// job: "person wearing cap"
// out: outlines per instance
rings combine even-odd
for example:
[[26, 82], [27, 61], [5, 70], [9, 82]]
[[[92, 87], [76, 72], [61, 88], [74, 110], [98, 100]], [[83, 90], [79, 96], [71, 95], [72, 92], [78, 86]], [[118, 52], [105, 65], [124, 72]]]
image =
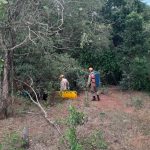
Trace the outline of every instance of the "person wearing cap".
[[98, 91], [98, 88], [96, 86], [94, 74], [94, 69], [91, 67], [89, 67], [89, 73], [90, 71], [87, 84], [87, 87], [90, 87], [90, 91], [92, 96], [92, 101], [96, 101], [96, 97], [99, 102], [100, 99]]
[[64, 75], [60, 75], [60, 91], [69, 90], [69, 83], [67, 79], [66, 79]]

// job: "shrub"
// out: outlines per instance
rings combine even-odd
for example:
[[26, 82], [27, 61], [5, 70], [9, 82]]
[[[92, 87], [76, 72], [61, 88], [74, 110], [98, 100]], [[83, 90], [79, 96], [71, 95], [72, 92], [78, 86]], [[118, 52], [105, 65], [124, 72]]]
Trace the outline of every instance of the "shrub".
[[142, 108], [144, 104], [142, 99], [141, 99], [138, 97], [133, 97], [133, 99], [132, 97], [129, 105], [138, 109]]
[[89, 136], [91, 137], [85, 138], [83, 139], [82, 143], [83, 147], [87, 150], [98, 149], [103, 150], [108, 148], [108, 146], [103, 136], [103, 135], [102, 131], [97, 131], [91, 135]]
[[26, 150], [21, 146], [23, 146], [24, 142], [20, 136], [19, 136], [17, 132], [12, 132], [12, 133], [5, 135], [4, 139], [0, 145], [0, 150]]
[[66, 135], [67, 139], [69, 143], [70, 147], [71, 150], [83, 150], [82, 146], [79, 142], [77, 138], [77, 133], [76, 129], [78, 125], [82, 125], [84, 121], [84, 114], [82, 112], [78, 112], [76, 108], [72, 106], [70, 106], [69, 109], [69, 115], [67, 123], [68, 123], [69, 127], [68, 131]]
[[122, 74], [122, 79], [120, 83], [120, 84], [122, 88], [122, 89], [126, 89], [143, 90], [150, 90], [150, 69], [149, 71], [150, 64], [146, 58], [144, 57], [141, 58], [137, 57], [136, 57], [129, 66], [128, 71], [124, 71], [123, 76]]

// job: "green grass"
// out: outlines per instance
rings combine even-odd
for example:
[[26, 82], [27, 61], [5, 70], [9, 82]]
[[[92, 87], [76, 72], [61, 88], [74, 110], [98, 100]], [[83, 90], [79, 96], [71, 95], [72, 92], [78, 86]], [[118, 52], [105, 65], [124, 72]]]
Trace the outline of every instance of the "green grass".
[[139, 109], [143, 108], [144, 104], [143, 100], [141, 98], [137, 97], [132, 97], [130, 101], [127, 105], [127, 106], [136, 107], [134, 108]]
[[91, 149], [98, 150], [107, 150], [108, 146], [107, 143], [104, 138], [103, 133], [102, 131], [96, 131], [96, 132], [92, 134], [92, 135], [88, 137], [83, 139], [82, 141], [81, 139], [81, 144], [83, 145], [84, 149], [89, 150], [93, 150]]
[[0, 145], [0, 150], [26, 150], [22, 147], [24, 143], [24, 142], [17, 132], [13, 132], [9, 134], [7, 134], [5, 135], [1, 144]]

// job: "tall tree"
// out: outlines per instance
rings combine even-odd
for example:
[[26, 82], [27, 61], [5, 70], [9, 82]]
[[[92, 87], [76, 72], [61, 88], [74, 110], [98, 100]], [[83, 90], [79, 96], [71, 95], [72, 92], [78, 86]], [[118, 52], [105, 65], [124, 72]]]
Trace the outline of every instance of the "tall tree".
[[[4, 55], [4, 63], [3, 80], [2, 91], [1, 110], [5, 110], [5, 114], [7, 114], [7, 104], [10, 86], [9, 83], [11, 75], [10, 76], [10, 71], [12, 68], [13, 55], [13, 51], [25, 45], [30, 42], [34, 45], [35, 45], [42, 39], [47, 39], [48, 41], [48, 37], [52, 36], [60, 30], [63, 24], [63, 9], [64, 11], [63, 3], [58, 0], [51, 1], [43, 0], [36, 0], [38, 1], [30, 0], [25, 1], [19, 0], [6, 0], [2, 1], [5, 14], [2, 18], [0, 23], [0, 27], [2, 52]], [[49, 15], [50, 14], [53, 16], [50, 20]], [[13, 81], [13, 79], [10, 80]]]

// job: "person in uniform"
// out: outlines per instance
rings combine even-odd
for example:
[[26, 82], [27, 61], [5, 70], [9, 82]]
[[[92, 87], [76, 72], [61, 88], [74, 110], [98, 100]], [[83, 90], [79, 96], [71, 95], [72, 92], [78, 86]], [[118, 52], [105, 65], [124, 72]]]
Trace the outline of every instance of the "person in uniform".
[[67, 79], [66, 79], [64, 75], [60, 75], [60, 91], [64, 91], [69, 89], [69, 83]]
[[96, 101], [96, 98], [99, 102], [100, 99], [98, 89], [98, 87], [96, 87], [96, 83], [95, 79], [94, 70], [92, 67], [89, 67], [89, 73], [90, 71], [88, 78], [87, 87], [90, 87], [90, 91], [92, 96], [92, 101]]

